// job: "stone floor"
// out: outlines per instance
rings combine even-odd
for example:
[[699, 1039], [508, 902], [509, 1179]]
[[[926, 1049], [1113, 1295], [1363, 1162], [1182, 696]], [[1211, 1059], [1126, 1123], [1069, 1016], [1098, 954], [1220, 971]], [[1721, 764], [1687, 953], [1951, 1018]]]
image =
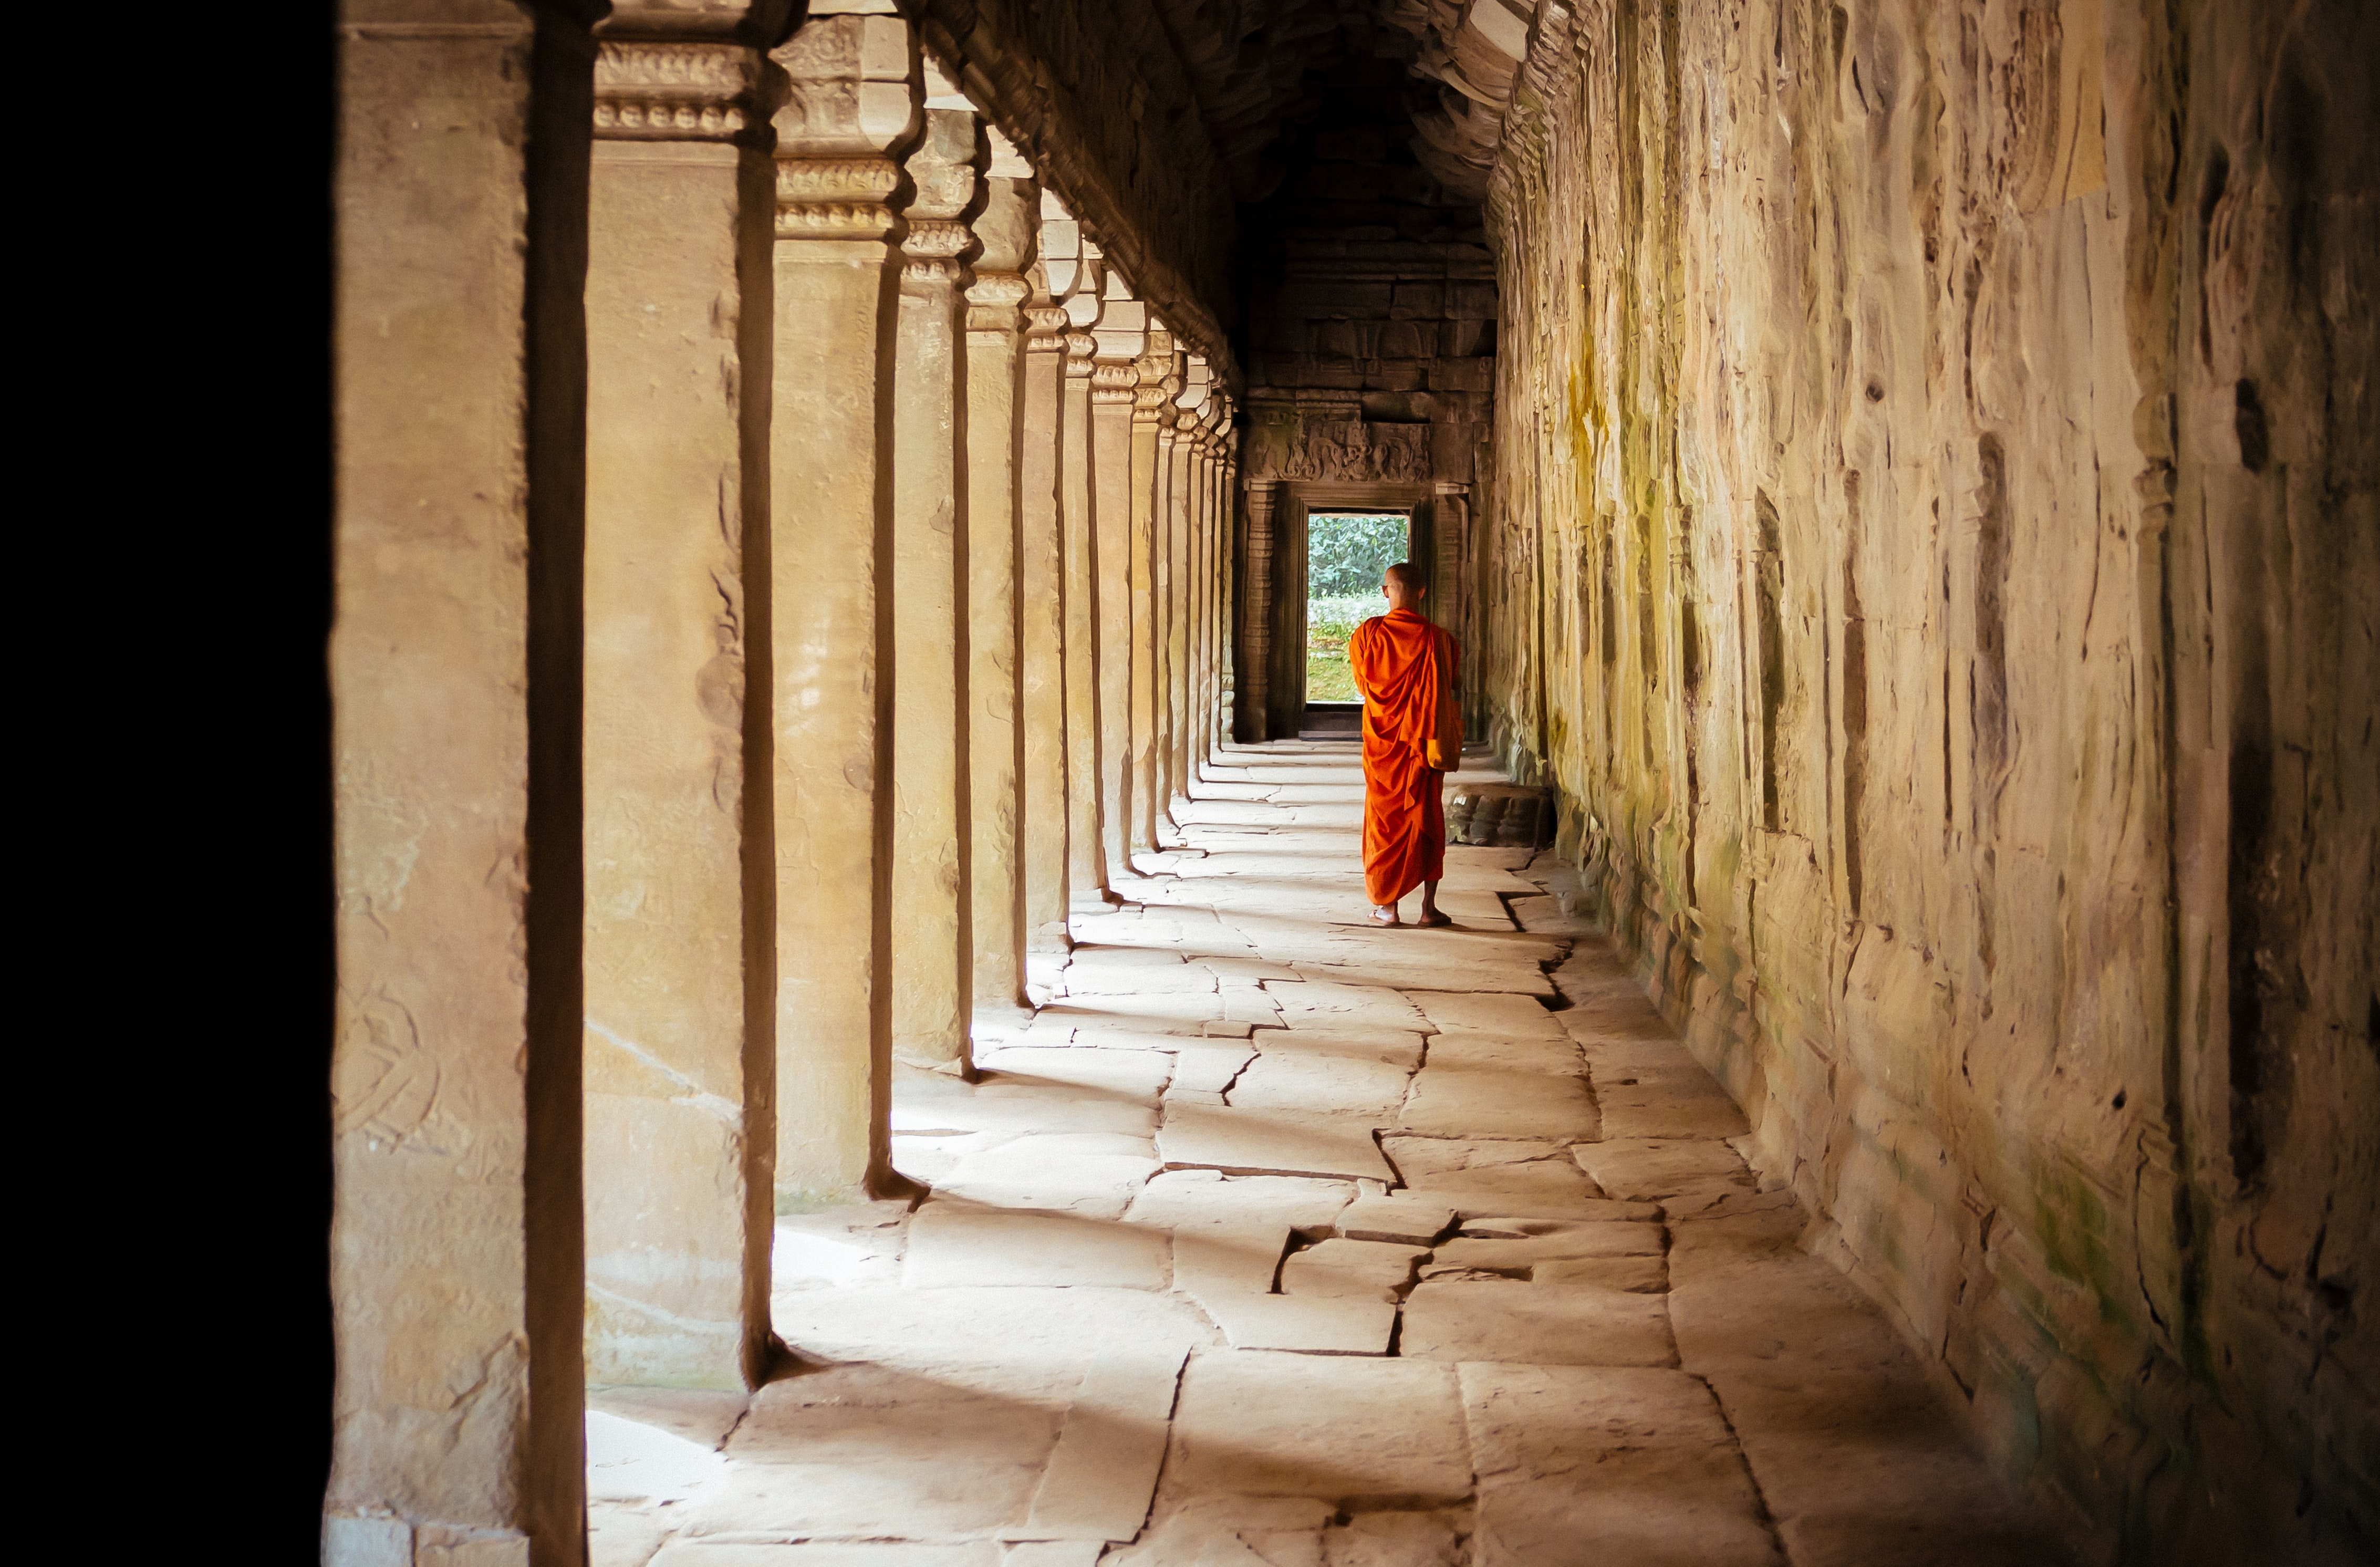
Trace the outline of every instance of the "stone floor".
[[1182, 847], [1146, 859], [1121, 908], [1077, 917], [1075, 952], [1036, 969], [1036, 1014], [981, 1051], [979, 1082], [911, 1073], [895, 1092], [896, 1163], [931, 1196], [779, 1221], [773, 1317], [795, 1362], [757, 1395], [598, 1391], [589, 1417], [594, 1556], [601, 1567], [1433, 1567], [1437, 1564], [2049, 1563], [2060, 1553], [1971, 1452], [1893, 1329], [1842, 1276], [1797, 1247], [1807, 1216], [1740, 1159], [1741, 1113], [1689, 1055], [1527, 850], [1450, 849], [1442, 898], [1452, 929], [1369, 929], [1359, 874], [1360, 771], [1351, 744], [1241, 748], [1183, 808]]

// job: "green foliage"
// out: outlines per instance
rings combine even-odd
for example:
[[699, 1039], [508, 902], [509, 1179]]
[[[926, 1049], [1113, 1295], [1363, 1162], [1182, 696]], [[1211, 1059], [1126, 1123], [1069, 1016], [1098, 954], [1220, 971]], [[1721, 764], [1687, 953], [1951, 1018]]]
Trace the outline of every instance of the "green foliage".
[[1409, 523], [1403, 515], [1357, 514], [1314, 514], [1308, 519], [1306, 699], [1311, 702], [1353, 702], [1359, 699], [1346, 654], [1346, 642], [1362, 620], [1388, 613], [1389, 604], [1379, 589], [1384, 567], [1407, 557]]
[[1409, 543], [1409, 518], [1403, 515], [1317, 513], [1308, 516], [1308, 571], [1306, 587], [1309, 600], [1378, 594], [1384, 567], [1406, 558]]

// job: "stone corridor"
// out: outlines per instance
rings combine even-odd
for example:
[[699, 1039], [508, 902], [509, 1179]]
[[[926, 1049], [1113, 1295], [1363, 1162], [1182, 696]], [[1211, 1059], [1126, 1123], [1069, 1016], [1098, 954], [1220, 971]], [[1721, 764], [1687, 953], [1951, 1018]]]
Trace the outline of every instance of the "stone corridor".
[[1895, 1330], [1841, 1274], [1798, 1245], [1808, 1220], [1787, 1190], [1764, 1189], [1737, 1150], [1746, 1125], [1573, 906], [1574, 881], [1538, 850], [1451, 847], [1441, 898], [1454, 929], [1366, 929], [1358, 864], [1361, 777], [1352, 744], [1287, 742], [1227, 750], [1182, 808], [1180, 843], [1144, 857], [1114, 912], [1076, 914], [1072, 955], [1036, 960], [1033, 1014], [978, 1053], [978, 1079], [905, 1068], [894, 1091], [895, 1162], [917, 1194], [778, 1220], [772, 1318], [790, 1353], [756, 1395], [601, 1388], [589, 1394], [592, 1556], [600, 1567], [1434, 1567], [1444, 1564], [2046, 1563], [2059, 1553], [1970, 1449]]
[[[1384, 1566], [1411, 1562], [2365, 1567], [2380, 1559], [2380, 5], [2348, 0], [341, 0], [331, 172], [330, 570], [298, 598], [319, 761], [320, 1004], [300, 1255], [322, 1264], [319, 1498], [269, 1557], [341, 1567]], [[1482, 804], [1451, 814], [1450, 930], [1367, 924], [1356, 752], [1306, 674], [1335, 642], [1327, 516], [1397, 516], [1420, 613], [1460, 650], [1451, 691]]]

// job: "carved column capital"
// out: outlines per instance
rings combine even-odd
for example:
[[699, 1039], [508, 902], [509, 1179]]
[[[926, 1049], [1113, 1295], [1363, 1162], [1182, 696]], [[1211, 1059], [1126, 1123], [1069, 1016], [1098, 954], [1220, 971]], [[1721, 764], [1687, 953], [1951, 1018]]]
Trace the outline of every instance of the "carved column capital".
[[1066, 356], [1065, 373], [1068, 378], [1087, 379], [1092, 377], [1095, 370], [1093, 357], [1097, 349], [1097, 339], [1089, 333], [1071, 331], [1064, 335], [1063, 344]]
[[776, 235], [781, 239], [889, 240], [900, 232], [899, 196], [905, 180], [898, 155], [915, 140], [922, 120], [922, 82], [915, 37], [905, 22], [894, 16], [838, 14], [811, 18], [769, 57], [785, 75], [786, 91], [772, 115], [776, 137]]
[[1033, 291], [1030, 283], [1020, 273], [978, 271], [966, 293], [968, 332], [1018, 332], [1026, 322], [1019, 307]]
[[1068, 323], [1066, 312], [1062, 307], [1044, 305], [1029, 305], [1024, 311], [1028, 352], [1064, 353], [1068, 348], [1072, 336], [1066, 330]]
[[944, 284], [964, 288], [972, 280], [969, 265], [980, 249], [969, 222], [982, 195], [982, 171], [989, 155], [978, 117], [967, 110], [929, 109], [925, 113], [925, 134], [905, 165], [917, 191], [907, 208], [908, 231], [902, 243], [904, 285]]
[[600, 43], [594, 67], [593, 134], [600, 140], [749, 142], [761, 139], [760, 129], [784, 91], [784, 78], [758, 50], [730, 42], [607, 38]]
[[1171, 406], [1180, 388], [1176, 364], [1177, 356], [1171, 334], [1160, 329], [1151, 329], [1148, 334], [1148, 350], [1133, 362], [1136, 382], [1134, 421], [1137, 425], [1160, 425], [1170, 430], [1172, 422]]
[[1097, 362], [1093, 367], [1091, 376], [1092, 386], [1091, 398], [1096, 404], [1133, 404], [1136, 402], [1140, 376], [1132, 363]]
[[778, 238], [890, 239], [901, 225], [894, 199], [904, 184], [900, 164], [890, 157], [817, 160], [787, 158], [780, 154], [776, 169], [777, 230]]

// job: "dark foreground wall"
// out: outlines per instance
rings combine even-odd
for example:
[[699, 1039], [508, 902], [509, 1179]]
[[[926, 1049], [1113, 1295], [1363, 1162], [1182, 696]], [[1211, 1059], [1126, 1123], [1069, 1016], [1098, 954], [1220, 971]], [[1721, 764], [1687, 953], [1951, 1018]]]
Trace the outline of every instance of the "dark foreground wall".
[[1658, 995], [1753, 1115], [1757, 1156], [1827, 1218], [1815, 1240], [1892, 1306], [2011, 1476], [2062, 1502], [2094, 1553], [2153, 1562], [2368, 1561], [2380, 1531], [2380, 992], [2374, 842], [2380, 820], [2380, 415], [2371, 386], [2380, 264], [2380, 43], [2363, 0], [1685, 0], [1540, 5], [1490, 193], [1501, 306], [1484, 665], [1502, 749], [1561, 789], [1564, 846], [1582, 862]]

